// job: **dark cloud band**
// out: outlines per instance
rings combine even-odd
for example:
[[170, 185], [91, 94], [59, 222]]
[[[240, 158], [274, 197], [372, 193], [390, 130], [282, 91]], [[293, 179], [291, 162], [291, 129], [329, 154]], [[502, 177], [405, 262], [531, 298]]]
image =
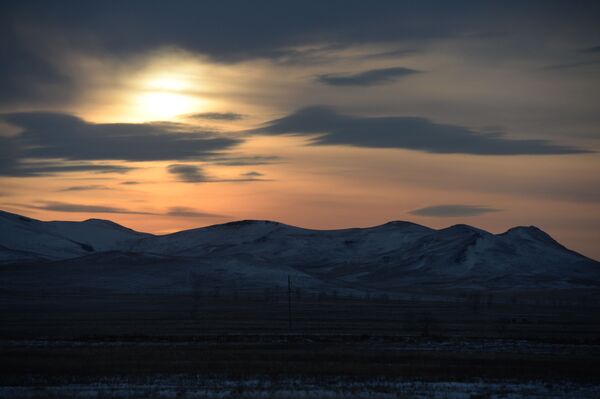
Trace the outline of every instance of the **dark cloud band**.
[[187, 183], [211, 183], [234, 182], [245, 182], [266, 181], [266, 179], [261, 179], [262, 174], [255, 172], [243, 173], [240, 178], [231, 178], [233, 179], [225, 178], [217, 178], [212, 176], [208, 176], [204, 171], [202, 167], [189, 164], [172, 164], [167, 167], [168, 174], [169, 173], [176, 176], [177, 180]]
[[235, 121], [244, 119], [246, 116], [242, 114], [231, 112], [220, 113], [218, 112], [207, 112], [203, 113], [199, 113], [187, 115], [188, 118], [195, 119], [211, 120], [222, 121]]
[[228, 216], [217, 214], [204, 212], [196, 210], [192, 208], [186, 207], [172, 207], [164, 214], [167, 216], [181, 217], [190, 218], [222, 218]]
[[378, 85], [391, 82], [406, 76], [420, 72], [412, 69], [401, 67], [392, 67], [394, 68], [376, 69], [370, 70], [359, 73], [353, 74], [339, 75], [333, 74], [319, 75], [316, 79], [317, 82], [332, 86], [365, 86]]
[[30, 112], [32, 113], [15, 113], [2, 115], [3, 120], [23, 130], [16, 138], [17, 143], [23, 145], [22, 151], [25, 156], [36, 158], [62, 158], [72, 160], [104, 160], [149, 161], [185, 159], [196, 159], [237, 145], [240, 141], [232, 138], [220, 137], [211, 132], [199, 131], [185, 125], [146, 123], [135, 124], [131, 123], [98, 124], [90, 123], [71, 115], [54, 113]]
[[200, 167], [194, 165], [176, 164], [172, 164], [167, 167], [168, 172], [176, 176], [178, 180], [185, 182], [192, 183], [198, 183], [205, 182], [209, 181], [209, 179]]
[[436, 123], [426, 118], [414, 117], [359, 117], [340, 114], [328, 107], [312, 106], [297, 111], [285, 117], [267, 122], [264, 127], [251, 132], [255, 134], [288, 135], [308, 135], [313, 136], [311, 143], [315, 145], [345, 145], [372, 148], [398, 148], [443, 154], [504, 155], [542, 155], [587, 153], [591, 151], [569, 146], [559, 145], [543, 140], [519, 140], [505, 138], [498, 134], [482, 134], [462, 126]]
[[16, 137], [0, 137], [0, 175], [27, 176], [57, 173], [68, 171], [125, 172], [132, 168], [123, 166], [90, 164], [66, 165], [35, 163], [24, 164], [23, 159], [60, 159], [70, 161], [97, 161], [108, 160], [133, 161], [196, 160], [214, 156], [239, 144], [241, 140], [209, 132], [201, 131], [187, 125], [164, 123], [128, 123], [98, 124], [90, 123], [71, 115], [45, 112], [32, 112], [28, 113], [13, 113], [0, 115], [0, 119], [22, 130]]
[[94, 213], [102, 213], [125, 214], [155, 215], [154, 213], [137, 211], [133, 211], [118, 207], [99, 205], [77, 204], [52, 201], [47, 201], [45, 202], [41, 202], [40, 205], [30, 206], [33, 208], [51, 211], [81, 213], [79, 212]]
[[470, 205], [464, 205], [452, 204], [450, 205], [442, 205], [432, 206], [416, 209], [408, 213], [419, 216], [436, 217], [465, 217], [482, 215], [486, 213], [497, 212], [500, 210], [484, 206]]

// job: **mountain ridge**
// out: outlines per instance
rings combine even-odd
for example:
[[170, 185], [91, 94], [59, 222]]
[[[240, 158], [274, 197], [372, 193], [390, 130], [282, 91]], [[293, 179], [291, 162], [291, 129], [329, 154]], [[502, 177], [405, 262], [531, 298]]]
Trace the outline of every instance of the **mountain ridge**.
[[436, 232], [449, 232], [461, 230], [471, 233], [481, 233], [498, 237], [514, 234], [527, 235], [531, 238], [543, 239], [553, 243], [572, 253], [596, 262], [596, 260], [564, 246], [547, 233], [535, 225], [525, 226], [514, 226], [501, 233], [492, 233], [480, 228], [461, 223], [438, 229], [433, 228], [409, 221], [393, 220], [381, 224], [364, 227], [355, 227], [328, 229], [318, 229], [301, 227], [272, 220], [252, 219], [244, 219], [181, 230], [164, 234], [156, 234], [137, 231], [108, 219], [91, 218], [80, 221], [69, 221], [57, 220], [45, 221], [18, 214], [0, 210], [0, 223], [7, 218], [12, 218], [31, 223], [77, 225], [95, 224], [108, 226], [119, 230], [141, 235], [145, 238], [153, 238], [166, 237], [184, 234], [192, 234], [196, 232], [211, 230], [222, 228], [250, 226], [268, 226], [295, 229], [301, 231], [319, 233], [338, 233], [354, 231], [363, 231], [399, 227], [411, 227]]
[[[411, 222], [393, 221], [371, 227], [325, 230], [307, 229], [273, 221], [257, 220], [242, 220], [160, 235], [138, 232], [107, 220], [91, 219], [80, 222], [45, 222], [2, 211], [0, 215], [0, 260], [5, 264], [34, 264], [40, 279], [36, 284], [49, 284], [47, 280], [67, 275], [64, 284], [91, 287], [101, 286], [106, 290], [135, 290], [190, 289], [190, 279], [200, 279], [211, 284], [227, 286], [249, 285], [256, 288], [271, 284], [285, 286], [289, 274], [304, 288], [345, 290], [350, 289], [398, 292], [420, 288], [430, 290], [488, 289], [492, 290], [537, 289], [597, 289], [600, 285], [600, 263], [565, 247], [539, 228], [532, 226], [517, 226], [497, 235], [462, 223], [439, 229], [434, 229]], [[22, 274], [18, 278], [31, 279], [32, 275]]]

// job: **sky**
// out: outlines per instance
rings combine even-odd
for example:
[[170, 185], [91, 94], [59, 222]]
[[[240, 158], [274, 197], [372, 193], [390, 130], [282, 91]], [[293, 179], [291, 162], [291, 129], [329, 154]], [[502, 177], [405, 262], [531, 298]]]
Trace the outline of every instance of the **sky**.
[[44, 220], [109, 219], [134, 229], [160, 234], [240, 219], [268, 219], [308, 228], [326, 229], [373, 226], [393, 220], [408, 220], [438, 229], [463, 222], [498, 234], [516, 225], [536, 225], [568, 247], [600, 260], [600, 4], [592, 1], [375, 1], [124, 1], [0, 1], [0, 209]]

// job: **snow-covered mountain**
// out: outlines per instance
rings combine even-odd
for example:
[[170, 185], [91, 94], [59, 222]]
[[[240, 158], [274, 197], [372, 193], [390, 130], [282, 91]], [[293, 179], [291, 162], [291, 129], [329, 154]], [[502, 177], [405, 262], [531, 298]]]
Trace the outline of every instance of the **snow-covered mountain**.
[[130, 242], [152, 235], [134, 231], [107, 220], [91, 219], [80, 222], [62, 221], [45, 222], [11, 213], [0, 211], [0, 262], [34, 260], [53, 260], [73, 258], [96, 252], [124, 249]]
[[[238, 221], [159, 236], [136, 232], [109, 221], [93, 219], [80, 222], [43, 222], [2, 211], [0, 215], [0, 255], [5, 263], [44, 261], [35, 265], [38, 283], [43, 285], [43, 278], [52, 276], [52, 283], [73, 288], [127, 291], [161, 290], [190, 291], [198, 280], [206, 286], [233, 286], [237, 284], [259, 288], [271, 285], [285, 285], [290, 274], [298, 285], [315, 289], [378, 290], [393, 292], [419, 287], [424, 290], [475, 289], [517, 290], [540, 289], [568, 289], [577, 288], [600, 289], [600, 264], [566, 248], [536, 227], [516, 227], [498, 235], [465, 225], [457, 225], [438, 230], [407, 222], [390, 222], [376, 227], [333, 230], [310, 230], [269, 221]], [[17, 265], [0, 267], [0, 274], [9, 269], [31, 283], [31, 275]]]

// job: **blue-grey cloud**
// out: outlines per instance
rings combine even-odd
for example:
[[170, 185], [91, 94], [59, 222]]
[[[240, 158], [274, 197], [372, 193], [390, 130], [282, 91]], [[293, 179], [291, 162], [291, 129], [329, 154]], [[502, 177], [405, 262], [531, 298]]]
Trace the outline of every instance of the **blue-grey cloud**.
[[13, 138], [0, 136], [0, 175], [11, 175], [17, 172], [19, 161], [17, 146]]
[[112, 190], [111, 188], [103, 185], [83, 185], [79, 186], [72, 186], [64, 188], [58, 191], [65, 192], [72, 192], [85, 191], [106, 190]]
[[592, 66], [600, 64], [600, 60], [582, 60], [584, 61], [566, 62], [568, 63], [555, 64], [543, 67], [542, 70], [552, 71], [553, 70], [565, 70], [584, 67]]
[[[32, 101], [48, 102], [73, 99], [78, 84], [56, 58], [61, 51], [84, 51], [119, 57], [139, 54], [164, 46], [174, 46], [190, 51], [205, 54], [217, 61], [235, 62], [247, 59], [264, 58], [279, 59], [284, 49], [318, 41], [364, 43], [376, 41], [393, 41], [411, 38], [442, 37], [464, 29], [455, 19], [464, 20], [457, 7], [439, 4], [432, 8], [415, 5], [408, 7], [392, 2], [380, 2], [373, 4], [350, 0], [324, 7], [317, 2], [290, 2], [266, 1], [254, 2], [229, 0], [205, 3], [185, 0], [172, 4], [134, 0], [121, 4], [110, 2], [57, 0], [50, 3], [42, 1], [24, 4], [17, 2], [0, 2], [0, 103], [26, 103]], [[417, 25], [411, 22], [424, 13], [431, 17], [436, 14], [444, 17], [442, 22]]]
[[237, 139], [218, 136], [212, 132], [199, 131], [192, 127], [184, 125], [163, 123], [124, 123], [98, 124], [90, 123], [72, 115], [46, 112], [7, 113], [0, 116], [2, 120], [21, 129], [20, 134], [13, 139], [21, 148], [21, 156], [31, 158], [60, 158], [70, 160], [105, 160], [148, 161], [190, 159], [197, 159], [233, 147], [241, 142]]
[[207, 160], [211, 163], [216, 165], [227, 166], [250, 166], [259, 165], [270, 164], [282, 161], [281, 157], [275, 156], [250, 155], [230, 154], [225, 155], [221, 155], [208, 157]]
[[171, 46], [206, 55], [219, 62], [236, 62], [240, 60], [262, 58], [278, 59], [289, 49], [325, 44], [340, 45], [380, 44], [404, 46], [409, 42], [460, 37], [475, 37], [491, 30], [510, 30], [516, 37], [542, 41], [550, 34], [559, 35], [563, 31], [580, 31], [579, 37], [595, 31], [599, 6], [591, 1], [584, 8], [573, 2], [509, 2], [497, 3], [469, 1], [451, 2], [422, 1], [418, 2], [349, 0], [328, 2], [327, 7], [316, 1], [284, 1], [266, 0], [257, 2], [229, 0], [215, 2], [179, 1], [173, 3], [130, 0], [124, 3], [91, 1], [54, 0], [56, 1], [4, 1], [0, 3], [0, 102], [58, 101], [71, 99], [76, 92], [77, 82], [63, 65], [59, 56], [61, 52], [80, 53], [96, 53], [104, 56], [123, 57], [142, 54], [163, 46]]
[[192, 208], [186, 207], [172, 207], [164, 214], [167, 216], [181, 217], [192, 218], [219, 218], [228, 217], [225, 215], [204, 212], [196, 210]]
[[103, 205], [81, 204], [69, 203], [54, 201], [43, 201], [36, 205], [30, 205], [31, 208], [51, 211], [64, 212], [72, 212], [77, 213], [81, 212], [92, 213], [102, 213], [125, 214], [155, 215], [153, 214], [155, 213], [129, 210], [124, 208]]
[[202, 168], [194, 165], [178, 164], [172, 164], [167, 167], [168, 172], [176, 176], [178, 180], [185, 182], [194, 183], [206, 182], [209, 181], [209, 177], [207, 177]]
[[0, 2], [0, 104], [7, 103], [15, 105], [26, 105], [32, 102], [39, 104], [49, 102], [65, 101], [73, 97], [74, 81], [68, 72], [56, 65], [56, 56], [49, 46], [40, 45], [48, 38], [41, 38], [34, 40], [24, 32], [25, 28], [21, 26], [11, 13], [12, 11], [7, 2]]
[[247, 115], [231, 112], [222, 112], [224, 113], [216, 112], [206, 112], [202, 113], [198, 113], [187, 115], [188, 118], [195, 119], [213, 120], [222, 121], [235, 121], [244, 119]]
[[390, 67], [392, 68], [374, 69], [354, 74], [326, 74], [317, 76], [316, 81], [320, 83], [332, 86], [365, 86], [378, 85], [390, 82], [412, 74], [418, 73], [420, 71], [402, 67]]
[[373, 148], [398, 148], [443, 154], [504, 155], [538, 155], [586, 153], [591, 151], [569, 146], [556, 144], [543, 140], [524, 140], [508, 139], [499, 134], [482, 134], [463, 126], [436, 123], [428, 119], [419, 117], [360, 117], [340, 114], [328, 107], [320, 106], [314, 106], [301, 109], [285, 117], [268, 122], [262, 127], [250, 132], [256, 134], [289, 135], [310, 135], [312, 145], [344, 145]]
[[[75, 171], [118, 172], [122, 173], [133, 169], [128, 166], [98, 164], [91, 161], [115, 160], [130, 161], [195, 160], [216, 156], [240, 143], [240, 139], [228, 137], [211, 132], [202, 131], [188, 125], [167, 123], [126, 123], [98, 124], [90, 123], [72, 115], [44, 112], [1, 114], [0, 120], [13, 125], [20, 129], [20, 133], [12, 137], [0, 137], [0, 175], [25, 176], [33, 176]], [[46, 160], [62, 159], [68, 162], [62, 164], [57, 164]], [[33, 159], [39, 160], [35, 162], [25, 161]]]
[[20, 142], [19, 137], [0, 137], [0, 176], [30, 177], [51, 175], [61, 173], [85, 172], [96, 173], [126, 173], [136, 168], [129, 166], [102, 163], [80, 162], [62, 162], [26, 159], [26, 152], [22, 151], [20, 147], [24, 144]]
[[[14, 169], [8, 171], [7, 175], [24, 177], [45, 176], [64, 173], [86, 172], [103, 174], [104, 173], [117, 173], [122, 174], [137, 169], [133, 167], [121, 165], [102, 164], [78, 163], [59, 164], [51, 162], [19, 162], [18, 166]], [[0, 169], [0, 175], [3, 175], [2, 171]]]
[[337, 58], [337, 52], [346, 49], [350, 47], [349, 43], [315, 43], [307, 47], [283, 48], [274, 49], [263, 56], [281, 65], [312, 66], [334, 60]]
[[264, 176], [264, 174], [256, 171], [248, 171], [250, 172], [243, 173], [242, 176], [247, 177], [259, 177]]
[[594, 46], [592, 47], [586, 48], [582, 50], [582, 52], [587, 53], [600, 53], [600, 46]]
[[211, 183], [234, 182], [248, 182], [267, 181], [264, 179], [259, 179], [257, 175], [253, 174], [249, 175], [243, 175], [239, 178], [220, 178], [207, 175], [204, 171], [202, 167], [196, 165], [184, 164], [172, 164], [167, 167], [168, 174], [169, 173], [176, 176], [177, 180], [187, 183]]
[[24, 208], [59, 212], [74, 213], [97, 213], [120, 214], [131, 214], [140, 215], [163, 216], [197, 218], [222, 218], [229, 217], [226, 215], [199, 211], [193, 208], [176, 206], [168, 208], [165, 212], [151, 212], [137, 211], [124, 208], [105, 205], [89, 204], [70, 203], [55, 201], [40, 201], [32, 205], [8, 204], [4, 205], [13, 205], [19, 208]]
[[415, 48], [408, 48], [406, 49], [399, 49], [383, 51], [367, 54], [362, 57], [367, 59], [371, 58], [375, 59], [382, 58], [397, 58], [416, 53], [419, 51]]
[[408, 213], [419, 216], [436, 217], [462, 217], [477, 216], [482, 214], [501, 211], [497, 209], [484, 206], [472, 205], [448, 204], [450, 205], [442, 205], [432, 206], [416, 209]]

